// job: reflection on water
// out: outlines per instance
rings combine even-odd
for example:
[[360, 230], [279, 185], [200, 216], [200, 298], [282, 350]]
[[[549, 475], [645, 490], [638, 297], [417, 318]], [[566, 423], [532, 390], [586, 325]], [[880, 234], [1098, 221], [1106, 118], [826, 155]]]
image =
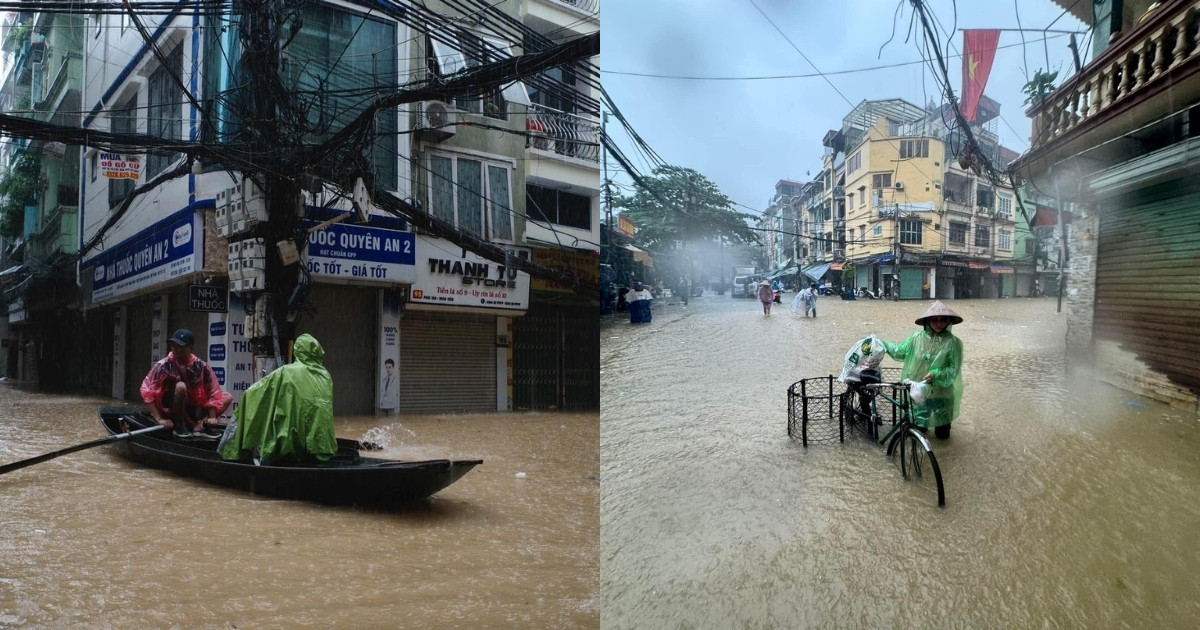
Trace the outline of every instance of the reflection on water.
[[891, 341], [904, 339], [929, 303], [819, 300], [819, 318], [807, 319], [776, 308], [768, 319], [754, 302], [715, 296], [693, 300], [688, 308], [659, 309], [652, 324], [634, 328], [614, 322], [602, 329], [602, 476], [601, 586], [603, 627], [1195, 627], [1200, 621], [1196, 567], [1200, 567], [1200, 431], [1194, 417], [1087, 378], [1086, 366], [1064, 364], [1065, 321], [1051, 299], [954, 301], [949, 305], [967, 320], [954, 329], [965, 345], [963, 412], [949, 441], [932, 441], [946, 480], [947, 507], [939, 509], [903, 480], [878, 447], [860, 438], [806, 449], [786, 438], [787, 387], [802, 378], [838, 373], [849, 345], [871, 332]]
[[[348, 439], [371, 434], [389, 438], [386, 449], [369, 454], [392, 459], [479, 458], [485, 462], [430, 500], [406, 508], [365, 510], [268, 499], [141, 467], [120, 459], [105, 448], [86, 450], [0, 476], [3, 518], [0, 530], [0, 627], [193, 628], [359, 627], [363, 628], [596, 627], [599, 621], [597, 414], [524, 414], [520, 413], [395, 418], [338, 417], [337, 434]], [[102, 437], [96, 408], [111, 401], [26, 393], [0, 384], [0, 465]]]

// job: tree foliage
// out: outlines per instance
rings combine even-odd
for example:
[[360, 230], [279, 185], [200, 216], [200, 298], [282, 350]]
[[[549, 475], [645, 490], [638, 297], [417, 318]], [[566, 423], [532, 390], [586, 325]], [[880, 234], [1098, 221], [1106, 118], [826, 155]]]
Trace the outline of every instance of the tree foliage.
[[754, 216], [733, 210], [734, 204], [713, 182], [692, 169], [665, 164], [655, 169], [652, 176], [642, 179], [647, 187], [641, 187], [631, 196], [622, 195], [613, 199], [613, 206], [619, 208], [633, 221], [637, 228], [636, 243], [647, 248], [658, 249], [672, 247], [675, 241], [710, 241], [721, 235], [734, 244], [757, 244], [760, 240], [745, 222]]
[[0, 175], [0, 236], [10, 239], [16, 239], [23, 234], [25, 206], [33, 201], [39, 187], [40, 171], [40, 159], [37, 154], [25, 152], [13, 166]]

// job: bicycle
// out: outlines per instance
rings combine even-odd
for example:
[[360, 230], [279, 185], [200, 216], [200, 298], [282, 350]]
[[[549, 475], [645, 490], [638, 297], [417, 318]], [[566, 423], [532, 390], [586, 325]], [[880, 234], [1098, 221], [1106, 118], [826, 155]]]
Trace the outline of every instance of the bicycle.
[[[932, 492], [935, 486], [939, 506], [945, 506], [944, 482], [938, 463], [928, 439], [918, 426], [912, 423], [912, 405], [908, 391], [908, 382], [882, 382], [877, 371], [865, 369], [860, 376], [861, 382], [848, 382], [846, 391], [842, 394], [839, 406], [842, 420], [848, 422], [865, 435], [879, 444], [886, 444], [886, 455], [894, 459], [898, 456], [902, 474], [906, 480], [912, 481]], [[880, 399], [891, 408], [891, 428], [881, 437], [880, 432], [888, 418], [880, 412]]]

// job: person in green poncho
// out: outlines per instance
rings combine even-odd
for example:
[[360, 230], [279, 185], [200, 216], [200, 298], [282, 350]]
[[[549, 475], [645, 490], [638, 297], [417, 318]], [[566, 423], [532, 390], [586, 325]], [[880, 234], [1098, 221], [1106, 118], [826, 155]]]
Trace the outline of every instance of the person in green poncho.
[[331, 376], [323, 364], [324, 351], [319, 342], [309, 334], [302, 334], [295, 341], [293, 348], [295, 361], [278, 368], [246, 390], [218, 448], [222, 458], [229, 460], [251, 459], [262, 466], [279, 462], [328, 461], [337, 450], [333, 421], [333, 389]]
[[950, 331], [953, 325], [961, 323], [963, 319], [938, 300], [914, 322], [923, 328], [912, 333], [900, 344], [883, 341], [887, 355], [903, 363], [901, 378], [930, 384], [929, 391], [922, 405], [913, 400], [913, 423], [922, 428], [932, 428], [939, 439], [948, 439], [952, 422], [959, 414], [963, 388], [962, 375], [963, 346], [961, 340]]

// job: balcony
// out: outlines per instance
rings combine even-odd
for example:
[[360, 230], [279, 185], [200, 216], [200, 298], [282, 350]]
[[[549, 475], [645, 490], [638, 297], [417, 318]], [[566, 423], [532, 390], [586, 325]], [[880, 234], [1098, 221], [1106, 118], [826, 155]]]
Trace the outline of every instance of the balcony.
[[52, 107], [57, 109], [56, 105], [61, 103], [66, 109], [74, 111], [79, 109], [82, 80], [82, 56], [78, 53], [55, 55], [48, 51], [46, 61], [39, 70], [41, 71], [40, 90], [35, 90], [34, 108], [45, 115], [47, 120], [54, 114]]
[[554, 153], [560, 156], [599, 163], [599, 149], [600, 125], [589, 118], [556, 110], [540, 105], [535, 104], [530, 106], [526, 124], [529, 134], [526, 141], [527, 148]]
[[1032, 143], [1030, 151], [1017, 162], [1024, 171], [1042, 172], [1059, 156], [1070, 155], [1101, 144], [1145, 126], [1200, 100], [1200, 0], [1167, 0], [1140, 23], [1129, 29], [1100, 56], [1025, 112], [1032, 120]]
[[78, 251], [78, 207], [74, 205], [59, 205], [45, 218], [42, 228], [33, 234], [29, 240], [28, 257], [36, 259], [45, 259], [60, 253], [72, 254]]

